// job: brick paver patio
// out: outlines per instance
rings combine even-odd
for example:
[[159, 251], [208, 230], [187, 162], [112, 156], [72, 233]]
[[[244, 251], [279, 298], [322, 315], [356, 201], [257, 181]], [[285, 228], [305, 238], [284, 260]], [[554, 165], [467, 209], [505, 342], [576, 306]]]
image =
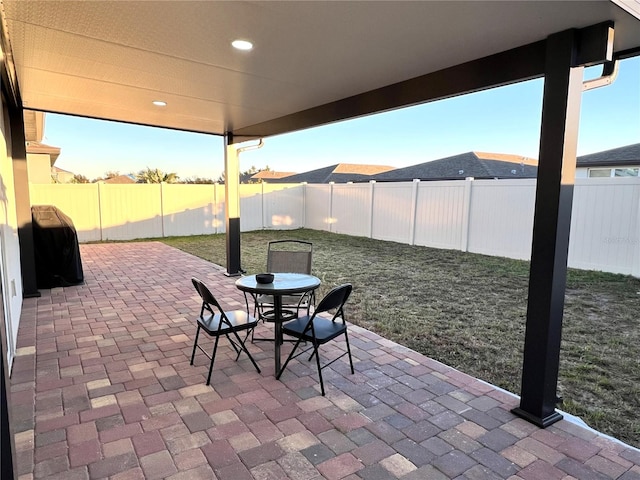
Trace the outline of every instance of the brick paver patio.
[[86, 284], [80, 286], [43, 290], [41, 299], [25, 299], [11, 383], [13, 416], [20, 479], [209, 479], [232, 480], [255, 479], [436, 479], [640, 479], [640, 452], [563, 419], [544, 431], [512, 415], [509, 410], [518, 404], [515, 397], [363, 329], [350, 327], [356, 374], [350, 375], [345, 358], [326, 369], [327, 397], [321, 397], [314, 367], [294, 360], [279, 382], [273, 375], [273, 345], [264, 341], [249, 346], [263, 372], [259, 375], [244, 354], [236, 363], [226, 340], [219, 351], [211, 387], [204, 386], [208, 359], [199, 354], [193, 367], [188, 363], [195, 331], [193, 317], [200, 305], [189, 278], [196, 275], [208, 284], [226, 308], [244, 307], [243, 297], [221, 268], [160, 243], [81, 245]]

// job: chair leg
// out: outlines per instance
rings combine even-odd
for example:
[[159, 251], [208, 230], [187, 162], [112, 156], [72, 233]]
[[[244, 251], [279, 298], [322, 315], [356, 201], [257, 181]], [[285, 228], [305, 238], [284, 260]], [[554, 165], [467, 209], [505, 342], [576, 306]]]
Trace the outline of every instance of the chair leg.
[[194, 342], [194, 345], [191, 357], [190, 364], [193, 365], [197, 346], [197, 343], [201, 327], [198, 325], [196, 334]]
[[319, 346], [318, 344], [314, 344], [314, 351], [312, 355], [316, 355], [316, 361], [318, 372], [321, 389], [322, 396], [325, 396], [325, 391], [323, 381], [322, 373], [322, 369], [320, 363], [319, 354], [318, 350]]
[[289, 362], [292, 359], [295, 352], [299, 346], [302, 340], [303, 339], [298, 339], [293, 348], [279, 372], [276, 372], [276, 379], [280, 379], [281, 376]]
[[213, 352], [211, 358], [210, 366], [208, 375], [206, 385], [210, 385], [210, 382], [212, 374], [214, 363], [218, 345], [219, 339], [219, 335], [216, 335], [214, 345]]
[[234, 340], [228, 335], [230, 334], [225, 334], [226, 337], [232, 347], [237, 354], [242, 351], [236, 344]]
[[[249, 330], [248, 329], [244, 339], [241, 343], [241, 347], [242, 345], [244, 347], [249, 336], [253, 332], [253, 328]], [[244, 348], [239, 349], [241, 350], [237, 350], [236, 361], [238, 360], [240, 355], [244, 349]]]
[[345, 329], [345, 340], [348, 354], [349, 362], [350, 362], [351, 374], [354, 374], [354, 370], [350, 348], [347, 331]]
[[[252, 362], [258, 373], [262, 372], [261, 371], [254, 359], [240, 338], [237, 332], [233, 331], [234, 334], [240, 344], [241, 351], [244, 351]], [[236, 361], [237, 359], [238, 357], [236, 357]], [[248, 337], [248, 332], [247, 335]], [[245, 339], [246, 341], [246, 336]], [[239, 356], [239, 352], [238, 355]]]

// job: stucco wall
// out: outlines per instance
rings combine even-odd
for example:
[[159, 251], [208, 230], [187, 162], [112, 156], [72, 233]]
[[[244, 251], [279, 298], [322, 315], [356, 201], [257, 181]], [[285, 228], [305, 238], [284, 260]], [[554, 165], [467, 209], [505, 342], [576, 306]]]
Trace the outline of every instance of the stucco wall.
[[30, 183], [43, 184], [48, 184], [52, 183], [51, 170], [50, 155], [46, 154], [37, 154], [27, 153], [27, 165], [29, 180]]
[[3, 114], [0, 118], [0, 242], [1, 252], [0, 259], [2, 274], [2, 285], [8, 348], [8, 364], [11, 366], [15, 350], [18, 328], [22, 306], [22, 286], [18, 235], [12, 160], [10, 156], [10, 136], [8, 115], [3, 102], [2, 107]]

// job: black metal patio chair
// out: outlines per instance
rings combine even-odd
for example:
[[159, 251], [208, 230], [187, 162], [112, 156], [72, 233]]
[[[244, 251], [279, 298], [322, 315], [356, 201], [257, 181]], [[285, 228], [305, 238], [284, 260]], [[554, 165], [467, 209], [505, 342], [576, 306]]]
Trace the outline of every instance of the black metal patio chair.
[[[194, 364], [196, 349], [200, 349], [210, 360], [209, 370], [206, 385], [210, 384], [212, 374], [220, 336], [225, 335], [236, 352], [236, 362], [242, 351], [246, 353], [256, 369], [260, 374], [260, 369], [245, 345], [247, 337], [257, 324], [257, 319], [243, 310], [225, 311], [205, 284], [196, 278], [192, 278], [192, 283], [202, 300], [202, 304], [199, 317], [197, 319], [197, 328], [190, 364]], [[198, 340], [201, 328], [208, 335], [215, 339], [211, 356], [198, 344]], [[247, 331], [243, 340], [237, 333], [242, 331]]]
[[[299, 240], [278, 240], [268, 242], [267, 257], [267, 273], [296, 273], [311, 274], [313, 246], [311, 242]], [[292, 319], [298, 317], [301, 311], [305, 311], [307, 315], [315, 301], [315, 295], [314, 291], [298, 294], [286, 295], [282, 297], [282, 316], [286, 319]], [[264, 322], [274, 322], [274, 298], [270, 295], [257, 295], [255, 299], [255, 315]], [[273, 341], [273, 338], [255, 338], [252, 334], [252, 341]]]
[[[347, 331], [347, 326], [344, 316], [344, 306], [352, 291], [352, 284], [344, 284], [332, 289], [319, 303], [312, 315], [305, 315], [289, 322], [284, 324], [282, 328], [283, 333], [297, 339], [291, 352], [275, 378], [279, 379], [286, 368], [290, 360], [312, 350], [309, 362], [315, 355], [322, 395], [325, 395], [322, 373], [322, 370], [344, 356], [348, 355], [352, 375], [354, 371]], [[321, 367], [319, 352], [319, 346], [324, 344], [342, 335], [345, 337], [346, 351]], [[311, 347], [296, 353], [302, 342], [311, 342]], [[329, 318], [319, 315], [333, 311]]]

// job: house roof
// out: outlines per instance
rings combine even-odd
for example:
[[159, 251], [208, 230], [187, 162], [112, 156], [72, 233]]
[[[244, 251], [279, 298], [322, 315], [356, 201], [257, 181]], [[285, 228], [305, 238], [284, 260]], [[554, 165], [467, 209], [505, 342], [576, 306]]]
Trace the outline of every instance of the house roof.
[[137, 181], [130, 176], [128, 175], [117, 175], [119, 176], [112, 177], [108, 179], [102, 180], [104, 183], [113, 184], [133, 184]]
[[52, 170], [57, 173], [62, 173], [73, 174], [73, 172], [68, 171], [55, 166], [54, 167], [53, 165]]
[[271, 180], [274, 183], [328, 183], [332, 182], [339, 183], [356, 182], [364, 180], [370, 177], [373, 173], [393, 170], [394, 167], [381, 165], [363, 164], [343, 164], [341, 163], [306, 172], [292, 175], [278, 179]]
[[583, 167], [610, 166], [620, 166], [633, 165], [640, 166], [640, 143], [639, 143], [602, 151], [577, 157], [577, 167]]
[[46, 154], [50, 156], [51, 167], [53, 166], [60, 154], [61, 148], [44, 144], [37, 141], [26, 141], [26, 153], [31, 154]]
[[494, 154], [482, 152], [468, 152], [449, 157], [394, 170], [376, 175], [366, 180], [387, 181], [410, 181], [414, 179], [429, 180], [440, 179], [463, 179], [467, 177], [482, 178], [535, 178], [537, 174], [537, 161], [531, 158], [505, 154]]
[[[640, 45], [640, 10], [633, 0], [591, 1], [583, 0], [478, 2], [474, 1], [428, 2], [217, 1], [201, 2], [165, 1], [96, 1], [90, 2], [2, 0], [0, 41], [8, 63], [8, 89], [19, 105], [31, 109], [222, 135], [230, 131], [232, 141], [274, 135], [543, 76], [547, 37], [574, 28], [578, 37], [591, 26], [613, 21], [616, 35], [596, 38], [610, 38], [613, 55], [632, 55]], [[581, 64], [603, 63], [605, 49], [587, 49], [593, 29], [585, 33], [586, 58], [580, 57]], [[231, 49], [232, 39], [250, 39], [255, 47], [249, 52]], [[151, 104], [154, 99], [167, 102], [163, 108]]]
[[251, 176], [251, 179], [269, 180], [281, 178], [297, 174], [295, 172], [279, 172], [268, 170], [262, 170]]

